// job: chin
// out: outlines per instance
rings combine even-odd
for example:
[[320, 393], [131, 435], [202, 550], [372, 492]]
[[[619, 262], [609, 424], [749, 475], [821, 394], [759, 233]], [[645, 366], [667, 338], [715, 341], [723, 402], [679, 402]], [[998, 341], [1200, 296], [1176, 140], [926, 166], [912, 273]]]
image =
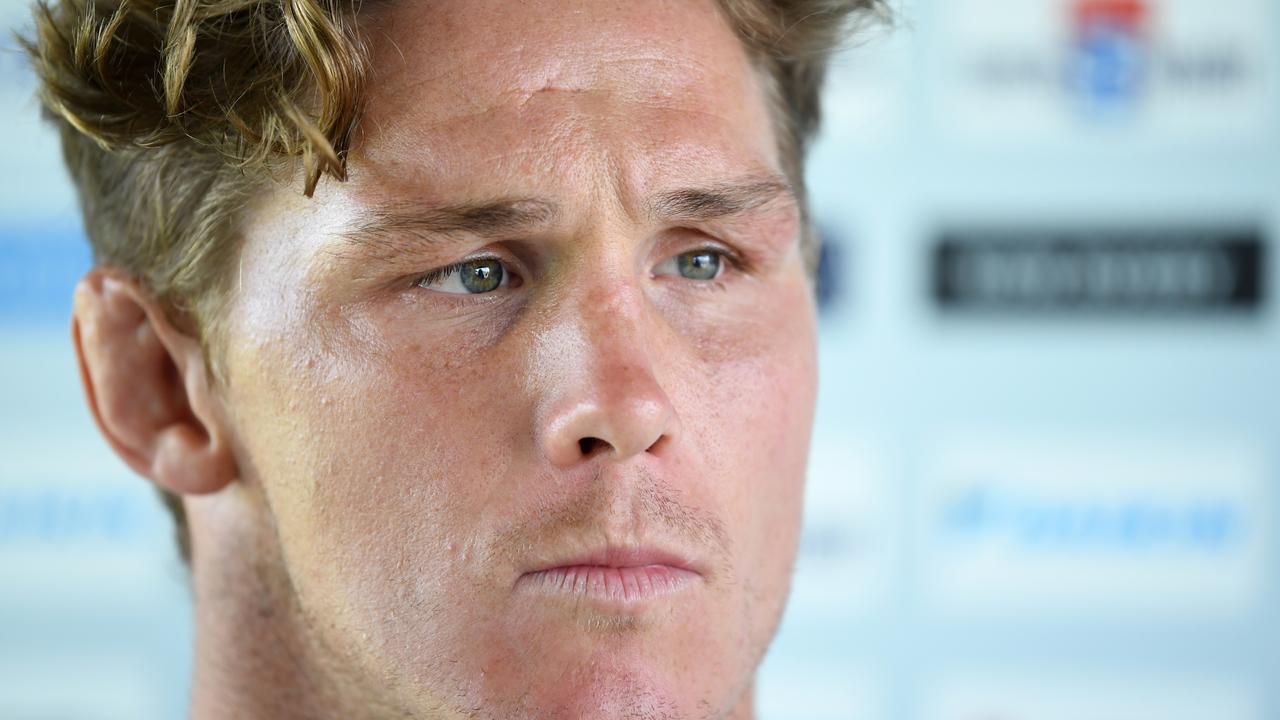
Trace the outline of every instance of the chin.
[[512, 653], [528, 660], [524, 664], [500, 666], [524, 676], [523, 688], [505, 688], [536, 699], [535, 706], [557, 712], [535, 713], [533, 717], [666, 719], [708, 717], [708, 707], [724, 703], [740, 676], [746, 676], [745, 661], [736, 661], [740, 648], [706, 623], [686, 622], [682, 614], [663, 607], [665, 617], [585, 609], [571, 615], [540, 616], [536, 622], [525, 623], [516, 637], [508, 636], [512, 646], [523, 650]]
[[610, 720], [699, 720], [719, 715], [711, 711], [711, 703], [694, 688], [680, 687], [677, 676], [681, 674], [676, 667], [657, 669], [620, 657], [598, 656], [573, 671], [559, 683], [545, 686], [549, 691], [542, 706], [532, 713], [533, 718], [572, 718]]
[[[694, 628], [642, 622], [633, 617], [604, 613], [540, 623], [536, 629], [527, 626], [519, 636], [507, 636], [503, 654], [490, 656], [482, 671], [486, 699], [474, 698], [479, 706], [500, 709], [486, 716], [506, 720], [614, 719], [641, 720], [699, 720], [722, 717], [741, 693], [749, 673], [735, 643], [730, 648]], [[696, 646], [684, 645], [687, 635], [698, 636]], [[592, 630], [584, 633], [582, 623], [590, 624]]]

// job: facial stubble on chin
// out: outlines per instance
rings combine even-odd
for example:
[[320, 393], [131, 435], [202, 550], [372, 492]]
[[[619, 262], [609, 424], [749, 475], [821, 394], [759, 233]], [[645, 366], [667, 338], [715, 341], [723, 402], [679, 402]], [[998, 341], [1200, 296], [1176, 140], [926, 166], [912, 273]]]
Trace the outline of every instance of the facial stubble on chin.
[[[703, 553], [705, 582], [713, 592], [730, 593], [740, 591], [742, 618], [749, 619], [760, 600], [757, 586], [748, 579], [739, 579], [732, 563], [731, 544], [724, 522], [711, 512], [696, 508], [683, 501], [680, 493], [645, 470], [639, 470], [627, 490], [634, 519], [666, 539]], [[599, 470], [585, 486], [575, 492], [549, 497], [533, 507], [526, 517], [510, 522], [497, 533], [487, 552], [487, 562], [510, 566], [535, 548], [552, 546], [568, 538], [578, 538], [599, 530], [601, 521], [613, 507], [617, 490]], [[732, 705], [718, 708], [706, 699], [699, 700], [695, 717], [680, 713], [670, 701], [657, 696], [635, 678], [614, 686], [614, 692], [628, 697], [626, 720], [725, 720], [735, 711], [754, 685], [754, 673], [748, 670], [728, 694]], [[586, 613], [579, 617], [578, 627], [586, 634], [600, 636], [644, 633], [646, 624], [635, 616]], [[780, 612], [769, 620], [769, 629], [758, 648], [751, 645], [747, 632], [740, 639], [744, 644], [743, 667], [748, 669], [757, 667], [779, 622]], [[518, 720], [547, 717], [534, 711]]]
[[[741, 617], [748, 620], [760, 599], [756, 595], [760, 589], [748, 578], [738, 579], [732, 562], [731, 543], [724, 522], [714, 513], [691, 506], [678, 491], [645, 470], [638, 470], [625, 485], [627, 511], [631, 520], [644, 526], [647, 532], [699, 553], [705, 564], [704, 580], [713, 593], [741, 593]], [[535, 548], [553, 548], [568, 540], [597, 536], [608, 513], [617, 511], [619, 486], [599, 469], [585, 482], [568, 492], [549, 493], [515, 519], [497, 528], [481, 546], [482, 565], [492, 568], [518, 568]], [[296, 590], [290, 571], [277, 549], [257, 565], [263, 581], [275, 586], [274, 596], [293, 612], [306, 628], [311, 652], [326, 656], [314, 658], [325, 676], [351, 688], [364, 684], [359, 678], [371, 669], [357, 657], [334, 646], [321, 628], [326, 624], [309, 612]], [[585, 612], [576, 616], [578, 629], [589, 637], [641, 633], [646, 629], [645, 621], [634, 615]], [[677, 720], [681, 717], [657, 698], [635, 705], [637, 720]], [[757, 666], [773, 631], [756, 647], [743, 636], [746, 665]], [[700, 706], [699, 718], [719, 718], [725, 711], [712, 710], [704, 701]], [[740, 698], [751, 688], [750, 672], [730, 695]], [[278, 544], [281, 539], [269, 506], [266, 513]], [[645, 694], [636, 686], [637, 700]], [[436, 612], [448, 612], [444, 607], [437, 607]], [[771, 627], [776, 627], [777, 618], [772, 618]], [[361, 665], [364, 671], [351, 672]]]

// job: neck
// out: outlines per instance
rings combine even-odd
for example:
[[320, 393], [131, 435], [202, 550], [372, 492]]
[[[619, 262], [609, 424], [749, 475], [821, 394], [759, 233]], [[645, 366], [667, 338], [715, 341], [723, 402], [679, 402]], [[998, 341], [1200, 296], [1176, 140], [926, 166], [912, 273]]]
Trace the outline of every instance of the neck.
[[192, 566], [195, 631], [195, 653], [190, 710], [191, 720], [222, 720], [229, 717], [250, 720], [319, 720], [327, 718], [363, 720], [390, 715], [371, 703], [355, 701], [356, 693], [326, 659], [331, 655], [316, 642], [293, 593], [270, 522], [261, 522], [260, 503], [237, 485], [217, 495], [186, 499], [192, 539]]
[[[231, 717], [252, 719], [320, 717], [313, 699], [317, 690], [303, 651], [301, 626], [281, 602], [286, 594], [270, 580], [270, 573], [258, 571], [252, 558], [261, 553], [262, 544], [256, 541], [260, 531], [233, 517], [227, 506], [237, 503], [239, 493], [233, 488], [222, 496], [186, 500], [193, 539], [192, 568], [195, 626], [195, 657], [190, 714], [191, 720], [212, 720]], [[231, 533], [224, 523], [229, 519], [235, 523]]]

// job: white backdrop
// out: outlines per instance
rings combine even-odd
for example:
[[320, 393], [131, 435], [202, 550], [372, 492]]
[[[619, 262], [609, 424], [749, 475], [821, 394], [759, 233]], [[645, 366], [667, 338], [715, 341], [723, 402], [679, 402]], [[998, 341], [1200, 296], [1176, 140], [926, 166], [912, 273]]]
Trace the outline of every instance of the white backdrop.
[[[1280, 6], [1269, 0], [922, 0], [906, 8], [902, 26], [842, 55], [832, 78], [827, 125], [809, 168], [816, 213], [829, 245], [821, 339], [822, 392], [811, 467], [807, 524], [792, 602], [761, 677], [760, 708], [770, 720], [1259, 720], [1280, 717], [1280, 540], [1275, 536], [1280, 466], [1280, 333], [1271, 295], [1278, 262], [1270, 244], [1280, 225]], [[9, 42], [0, 59], [0, 293], [0, 718], [177, 718], [185, 706], [191, 615], [167, 520], [152, 492], [105, 449], [84, 409], [67, 329], [71, 285], [89, 263], [53, 134], [37, 121], [30, 76]], [[963, 268], [961, 291], [979, 304], [938, 299], [939, 247], [945, 237], [987, 253]], [[6, 27], [23, 25], [23, 2], [2, 0]], [[1250, 262], [1223, 248], [1237, 240], [1253, 250]]]

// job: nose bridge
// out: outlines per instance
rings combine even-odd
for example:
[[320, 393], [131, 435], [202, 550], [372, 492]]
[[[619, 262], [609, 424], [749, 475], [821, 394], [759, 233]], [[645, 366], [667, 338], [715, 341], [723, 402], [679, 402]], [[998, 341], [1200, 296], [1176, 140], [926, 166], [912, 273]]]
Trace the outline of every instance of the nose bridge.
[[645, 313], [643, 291], [635, 280], [620, 272], [612, 271], [603, 274], [584, 288], [584, 292], [576, 299], [574, 313], [581, 323], [585, 337], [597, 339], [597, 349], [603, 353], [621, 352], [624, 357], [638, 349], [624, 347], [630, 342], [642, 347], [641, 335], [645, 333]]
[[654, 449], [659, 440], [674, 433], [674, 411], [659, 378], [654, 333], [642, 287], [634, 277], [606, 271], [561, 293], [556, 309], [548, 317], [552, 328], [541, 334], [537, 365], [540, 408], [537, 433], [545, 454], [554, 465], [567, 466], [605, 453], [619, 460]]
[[652, 401], [656, 395], [666, 396], [661, 389], [655, 364], [654, 331], [642, 289], [636, 281], [620, 274], [604, 276], [583, 293], [574, 314], [580, 323], [585, 355], [582, 361], [595, 391], [602, 399], [621, 404]]

